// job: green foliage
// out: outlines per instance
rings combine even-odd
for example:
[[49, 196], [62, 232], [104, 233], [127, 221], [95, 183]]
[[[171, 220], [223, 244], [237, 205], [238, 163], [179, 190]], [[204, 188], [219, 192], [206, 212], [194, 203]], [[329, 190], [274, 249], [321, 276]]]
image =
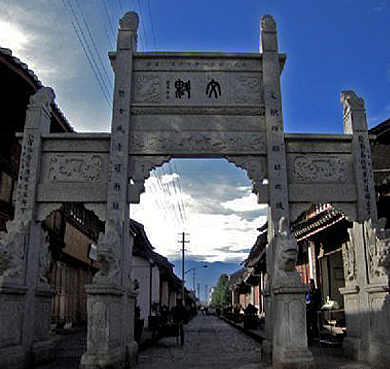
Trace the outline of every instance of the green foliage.
[[229, 277], [227, 274], [221, 274], [221, 276], [219, 277], [217, 285], [212, 296], [212, 306], [222, 308], [231, 305], [231, 292], [228, 287]]

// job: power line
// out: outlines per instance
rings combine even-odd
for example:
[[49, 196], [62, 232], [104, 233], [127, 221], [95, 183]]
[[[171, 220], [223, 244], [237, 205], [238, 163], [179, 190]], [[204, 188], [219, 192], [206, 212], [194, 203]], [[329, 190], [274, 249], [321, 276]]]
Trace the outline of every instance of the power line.
[[122, 13], [123, 15], [124, 11], [124, 8], [123, 8], [121, 0], [118, 0], [119, 6]]
[[[143, 30], [145, 42], [145, 45], [148, 49], [148, 41], [145, 29], [145, 19], [147, 18], [144, 18], [142, 8], [140, 2], [140, 0], [137, 0], [140, 13], [141, 17], [141, 30]], [[141, 31], [140, 34], [142, 33]]]
[[79, 0], [75, 0], [77, 6], [79, 10], [84, 23], [85, 27], [92, 42], [95, 51], [98, 58], [100, 62], [101, 67], [111, 87], [112, 90], [113, 88], [113, 83], [111, 78], [110, 78], [104, 65], [100, 54], [98, 50], [93, 36], [90, 30], [90, 28], [82, 10], [79, 4]]
[[[67, 0], [69, 10], [66, 5], [65, 0], [62, 0], [62, 3], [65, 9], [68, 14], [70, 20], [74, 31], [81, 47], [87, 59], [96, 79], [103, 94], [110, 108], [112, 108], [112, 101], [109, 93], [102, 77], [99, 69], [97, 66], [96, 61], [93, 56], [93, 54], [87, 42], [83, 31], [77, 18], [73, 8], [69, 0]], [[87, 53], [86, 46], [88, 50], [91, 55]], [[77, 29], [76, 24], [77, 24], [79, 29]], [[73, 21], [72, 14], [74, 18]]]
[[150, 0], [147, 0], [147, 4], [149, 12], [149, 16], [150, 20], [152, 35], [154, 48], [155, 52], [157, 50], [156, 45], [156, 40], [155, 33], [153, 25], [152, 12], [151, 14]]
[[108, 19], [108, 23], [110, 27], [112, 34], [112, 35], [115, 41], [115, 33], [113, 25], [111, 21], [111, 20], [106, 3], [106, 1], [105, 0], [101, 0], [104, 8], [107, 19]]

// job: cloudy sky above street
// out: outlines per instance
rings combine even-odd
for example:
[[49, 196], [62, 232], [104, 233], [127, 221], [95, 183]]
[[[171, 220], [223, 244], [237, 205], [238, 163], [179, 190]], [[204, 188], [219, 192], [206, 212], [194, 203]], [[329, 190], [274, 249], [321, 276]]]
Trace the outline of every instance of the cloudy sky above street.
[[[56, 91], [57, 103], [76, 131], [110, 131], [113, 75], [106, 53], [114, 48], [119, 19], [126, 11], [135, 10], [140, 14], [139, 51], [180, 51], [257, 52], [259, 41], [259, 17], [263, 14], [272, 14], [278, 23], [279, 51], [288, 55], [282, 78], [283, 112], [286, 132], [317, 132], [342, 133], [342, 113], [339, 99], [341, 90], [351, 89], [365, 99], [369, 126], [375, 126], [390, 116], [390, 49], [387, 44], [390, 31], [390, 0], [330, 0], [326, 1], [302, 0], [247, 0], [240, 2], [229, 0], [24, 0], [1, 0], [0, 5], [0, 47], [11, 49], [14, 55], [29, 66], [43, 83]], [[242, 260], [256, 239], [257, 229], [265, 220], [266, 208], [257, 205], [245, 172], [223, 160], [174, 160], [152, 173], [139, 206], [131, 207], [132, 216], [145, 224], [148, 236], [158, 252], [168, 256], [179, 255], [179, 232], [189, 232], [188, 253], [197, 260]]]

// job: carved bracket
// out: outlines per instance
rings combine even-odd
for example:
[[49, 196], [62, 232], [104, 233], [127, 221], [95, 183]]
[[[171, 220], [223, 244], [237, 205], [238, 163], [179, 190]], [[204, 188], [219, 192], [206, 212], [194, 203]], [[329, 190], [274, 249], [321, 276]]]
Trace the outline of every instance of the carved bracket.
[[256, 156], [227, 156], [226, 159], [238, 167], [245, 170], [248, 176], [252, 182], [252, 191], [257, 194], [262, 190], [262, 183], [266, 176], [266, 166], [264, 157]]
[[41, 221], [45, 220], [48, 216], [55, 211], [60, 209], [62, 205], [62, 203], [38, 203], [37, 208], [37, 221], [41, 222]]
[[129, 203], [139, 203], [140, 199], [140, 195], [145, 191], [144, 183], [147, 178], [149, 178], [151, 170], [162, 165], [170, 160], [170, 156], [131, 156], [129, 162]]

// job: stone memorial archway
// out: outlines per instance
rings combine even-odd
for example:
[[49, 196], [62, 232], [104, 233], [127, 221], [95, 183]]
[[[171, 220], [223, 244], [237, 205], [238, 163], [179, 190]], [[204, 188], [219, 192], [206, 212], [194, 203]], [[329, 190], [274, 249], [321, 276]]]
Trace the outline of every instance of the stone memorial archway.
[[[295, 268], [297, 245], [289, 230], [289, 221], [312, 203], [330, 202], [356, 222], [353, 231], [357, 235], [362, 229], [364, 221], [377, 222], [369, 141], [363, 101], [352, 92], [342, 93], [345, 135], [284, 134], [279, 78], [287, 56], [278, 53], [276, 23], [268, 14], [261, 19], [260, 53], [251, 54], [136, 52], [138, 16], [130, 11], [121, 19], [116, 52], [109, 55], [115, 74], [115, 86], [111, 134], [48, 134], [50, 105], [55, 96], [50, 89], [44, 88], [31, 98], [25, 125], [15, 218], [2, 245], [8, 263], [0, 278], [1, 326], [1, 357], [5, 368], [50, 356], [52, 346], [48, 336], [51, 292], [44, 278], [46, 245], [40, 221], [65, 202], [82, 202], [105, 222], [105, 233], [99, 238], [98, 253], [101, 267], [92, 284], [86, 287], [88, 294], [88, 347], [81, 360], [81, 368], [126, 367], [134, 362], [137, 350], [133, 335], [135, 292], [131, 275], [131, 257], [132, 241], [129, 231], [129, 204], [138, 202], [151, 170], [176, 157], [224, 158], [247, 171], [260, 202], [269, 204], [269, 245], [267, 250], [268, 306], [264, 352], [271, 356], [275, 368], [309, 368], [314, 366], [313, 357], [307, 348], [304, 291]], [[352, 282], [344, 290], [347, 307], [357, 298], [369, 303], [368, 292], [363, 296]], [[361, 236], [354, 238], [357, 264], [363, 261], [363, 241]], [[363, 342], [357, 335], [349, 337], [351, 350]], [[383, 292], [384, 278], [381, 274], [377, 291]], [[373, 229], [371, 238], [375, 244], [377, 238]]]

